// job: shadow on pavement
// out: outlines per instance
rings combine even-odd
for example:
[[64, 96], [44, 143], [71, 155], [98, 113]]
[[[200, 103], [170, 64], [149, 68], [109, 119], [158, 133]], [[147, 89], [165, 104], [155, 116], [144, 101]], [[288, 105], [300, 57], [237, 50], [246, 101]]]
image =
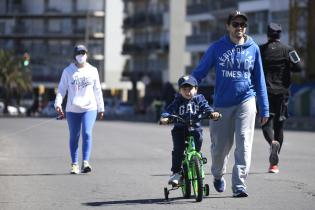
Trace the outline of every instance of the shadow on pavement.
[[[250, 175], [256, 175], [265, 174], [269, 174], [268, 171], [263, 171], [265, 172], [249, 172]], [[172, 174], [151, 174], [151, 176], [161, 177], [159, 176], [164, 177], [164, 176], [167, 177], [171, 175]], [[210, 173], [206, 173], [204, 174], [208, 176], [209, 175], [213, 175]], [[226, 173], [226, 175], [230, 175], [233, 173]]]
[[27, 176], [57, 176], [68, 175], [72, 175], [69, 173], [39, 173], [37, 174], [0, 174], [0, 178], [2, 176], [22, 176], [20, 177]]
[[164, 205], [181, 204], [193, 203], [196, 201], [193, 199], [184, 199], [181, 197], [176, 197], [174, 198], [169, 198], [169, 200], [161, 199], [163, 198], [155, 199], [146, 199], [126, 200], [108, 201], [92, 202], [82, 203], [82, 205], [87, 206], [92, 206], [96, 207], [101, 206], [110, 206], [129, 205], [137, 205], [156, 204]]

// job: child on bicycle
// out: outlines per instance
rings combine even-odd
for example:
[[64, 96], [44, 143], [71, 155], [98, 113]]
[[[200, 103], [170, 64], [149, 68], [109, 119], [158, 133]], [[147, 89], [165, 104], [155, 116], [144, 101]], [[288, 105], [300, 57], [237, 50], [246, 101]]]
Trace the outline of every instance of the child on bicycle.
[[[184, 119], [197, 119], [201, 115], [208, 115], [212, 119], [216, 120], [220, 118], [220, 113], [214, 111], [202, 94], [197, 94], [198, 86], [198, 82], [193, 76], [189, 75], [190, 76], [184, 76], [178, 79], [179, 93], [175, 97], [172, 103], [168, 106], [166, 108], [162, 114], [160, 120], [160, 124], [168, 124], [171, 119], [163, 117], [166, 114], [172, 114], [177, 115]], [[172, 134], [173, 145], [172, 158], [172, 165], [171, 170], [173, 174], [170, 177], [169, 184], [174, 185], [178, 185], [181, 178], [181, 170], [183, 158], [185, 147], [185, 136], [188, 132], [187, 126], [182, 123], [175, 121], [174, 126], [171, 132]], [[199, 121], [195, 126], [196, 126], [194, 131], [195, 147], [198, 152], [201, 150], [202, 142], [203, 141], [202, 134], [202, 128]]]

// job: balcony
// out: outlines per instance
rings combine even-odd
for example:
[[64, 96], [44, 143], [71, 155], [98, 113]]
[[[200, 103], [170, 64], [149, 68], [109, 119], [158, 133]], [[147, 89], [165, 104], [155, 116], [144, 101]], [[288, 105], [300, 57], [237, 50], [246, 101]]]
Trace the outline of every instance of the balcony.
[[210, 11], [210, 7], [209, 3], [205, 3], [204, 1], [204, 3], [188, 5], [186, 8], [186, 14], [189, 15], [197, 15], [205, 13], [209, 13]]
[[153, 67], [150, 63], [145, 62], [145, 60], [138, 61], [140, 62], [136, 62], [134, 66], [129, 66], [130, 62], [128, 60], [126, 63], [124, 69], [122, 73], [122, 80], [126, 81], [131, 80], [141, 80], [144, 76], [148, 76], [152, 82], [161, 82], [162, 80], [162, 72], [165, 67], [166, 69], [166, 63], [162, 61], [157, 65]]
[[189, 35], [186, 39], [186, 44], [189, 45], [195, 45], [206, 44], [210, 43], [213, 39], [212, 38], [212, 34], [210, 33], [204, 33], [202, 34], [198, 34], [190, 36]]
[[163, 15], [162, 13], [158, 14], [139, 13], [138, 13], [133, 16], [128, 17], [124, 19], [123, 23], [123, 27], [126, 29], [134, 28], [138, 27], [151, 26], [158, 26], [163, 24]]
[[232, 8], [237, 8], [237, 2], [234, 0], [219, 0], [221, 1], [213, 0], [203, 0], [199, 3], [198, 3], [187, 5], [186, 9], [187, 15], [197, 15], [205, 13], [210, 13], [214, 11], [218, 11], [227, 9]]
[[130, 43], [126, 42], [123, 44], [123, 48], [122, 53], [123, 55], [139, 53], [145, 53], [149, 52], [156, 51], [168, 52], [169, 48], [169, 44], [167, 43], [163, 43], [156, 41], [151, 41], [153, 42], [139, 43]]
[[211, 43], [219, 39], [224, 33], [216, 32], [205, 32], [201, 34], [197, 34], [186, 37], [186, 50], [190, 52], [201, 52], [207, 50], [207, 49]]

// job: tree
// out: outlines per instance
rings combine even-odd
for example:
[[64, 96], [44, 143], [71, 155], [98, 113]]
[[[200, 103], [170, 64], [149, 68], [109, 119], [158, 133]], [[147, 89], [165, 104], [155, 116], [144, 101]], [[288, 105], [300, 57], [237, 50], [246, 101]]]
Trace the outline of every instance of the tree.
[[8, 113], [8, 106], [11, 102], [12, 94], [15, 89], [17, 95], [16, 101], [19, 106], [20, 97], [25, 93], [32, 90], [32, 84], [31, 75], [29, 69], [23, 67], [22, 62], [22, 58], [19, 57], [8, 51], [0, 50], [0, 85], [4, 93], [4, 103], [5, 107], [4, 109], [4, 113]]

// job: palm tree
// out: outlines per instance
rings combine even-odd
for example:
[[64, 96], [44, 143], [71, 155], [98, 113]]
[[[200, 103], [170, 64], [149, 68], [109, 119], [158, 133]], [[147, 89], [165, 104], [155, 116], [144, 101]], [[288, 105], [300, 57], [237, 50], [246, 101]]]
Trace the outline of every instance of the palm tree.
[[2, 50], [0, 50], [0, 84], [4, 92], [4, 113], [8, 113], [8, 106], [11, 102], [12, 93], [15, 89], [18, 94], [17, 100], [18, 106], [20, 99], [21, 95], [28, 91], [32, 91], [32, 83], [30, 71], [22, 66], [22, 58], [17, 57], [17, 56], [10, 52]]

